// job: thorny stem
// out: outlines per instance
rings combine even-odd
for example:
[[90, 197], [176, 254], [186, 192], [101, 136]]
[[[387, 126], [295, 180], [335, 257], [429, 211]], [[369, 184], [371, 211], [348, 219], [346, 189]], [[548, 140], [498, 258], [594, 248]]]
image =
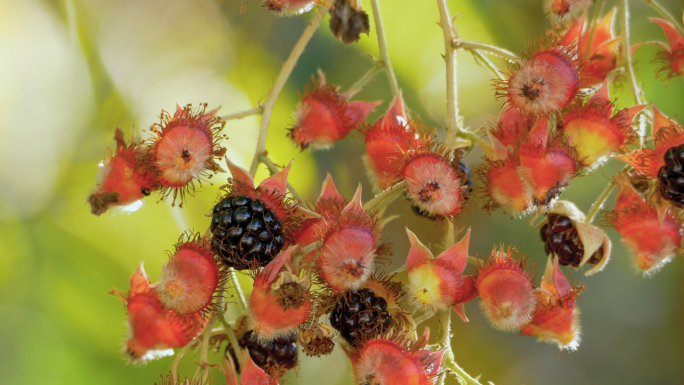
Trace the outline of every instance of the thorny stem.
[[596, 0], [593, 17], [591, 19], [589, 28], [591, 32], [590, 33], [590, 37], [586, 49], [584, 53], [585, 55], [589, 55], [591, 51], [596, 30], [596, 27], [598, 23], [603, 5], [604, 0]]
[[[466, 372], [455, 362], [451, 345], [451, 335], [450, 331], [451, 315], [451, 309], [439, 313], [438, 319], [440, 326], [439, 336], [438, 336], [440, 345], [446, 350], [444, 354], [444, 366], [450, 369], [458, 375], [466, 384], [477, 385], [481, 385], [479, 381], [471, 376]], [[438, 384], [443, 384], [446, 374], [444, 372], [439, 378]]]
[[621, 0], [622, 9], [621, 16], [621, 29], [622, 39], [621, 43], [623, 55], [626, 61], [626, 67], [630, 83], [630, 87], [632, 91], [634, 99], [637, 104], [642, 104], [641, 91], [634, 71], [632, 57], [630, 53], [630, 44], [629, 21], [629, 13], [628, 0]]
[[453, 45], [456, 49], [475, 50], [492, 54], [499, 57], [511, 62], [515, 62], [520, 59], [517, 55], [512, 52], [502, 48], [493, 45], [471, 41], [461, 40], [456, 37], [453, 41]]
[[440, 25], [443, 31], [445, 46], [446, 74], [447, 88], [447, 107], [445, 144], [447, 148], [452, 149], [454, 143], [458, 132], [462, 131], [461, 122], [461, 117], [459, 117], [457, 87], [457, 74], [456, 57], [457, 49], [454, 43], [458, 38], [452, 24], [451, 18], [446, 0], [437, 0], [440, 14]]
[[332, 6], [332, 2], [322, 4], [314, 18], [305, 29], [291, 52], [289, 57], [283, 64], [281, 71], [276, 79], [270, 92], [266, 100], [263, 104], [263, 110], [255, 154], [249, 170], [252, 177], [256, 174], [258, 163], [259, 165], [259, 157], [265, 150], [266, 142], [271, 116], [276, 102], [285, 84], [292, 72], [299, 58], [325, 16]]
[[616, 184], [614, 178], [613, 178], [596, 200], [593, 204], [588, 213], [587, 212], [586, 223], [592, 223], [596, 215], [603, 205]]
[[[259, 162], [264, 163], [272, 174], [272, 175], [280, 171], [274, 163], [270, 159], [267, 155], [261, 154], [259, 157]], [[294, 198], [298, 200], [302, 204], [305, 202], [302, 196], [293, 188], [289, 182], [287, 182], [287, 188]]]
[[673, 24], [675, 28], [679, 33], [680, 35], [684, 36], [684, 29], [680, 23], [660, 4], [655, 0], [645, 0], [643, 1], [652, 8], [663, 18]]
[[397, 80], [390, 61], [388, 53], [386, 40], [383, 27], [379, 5], [379, 0], [371, 0], [378, 42], [379, 54], [383, 67], [386, 71], [392, 92], [395, 97], [400, 92]]
[[225, 121], [236, 119], [242, 119], [242, 118], [254, 115], [258, 115], [262, 113], [263, 109], [261, 105], [257, 105], [259, 106], [248, 109], [236, 112], [222, 116], [221, 119]]

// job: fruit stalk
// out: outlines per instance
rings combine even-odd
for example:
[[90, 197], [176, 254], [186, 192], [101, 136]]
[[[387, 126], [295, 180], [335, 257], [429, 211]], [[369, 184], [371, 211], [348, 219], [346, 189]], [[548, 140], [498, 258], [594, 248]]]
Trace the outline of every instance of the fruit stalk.
[[266, 100], [263, 104], [262, 120], [261, 121], [255, 154], [251, 164], [249, 172], [252, 177], [256, 174], [260, 155], [264, 153], [271, 116], [279, 95], [292, 72], [299, 58], [325, 16], [332, 6], [332, 3], [324, 3], [320, 8], [316, 15], [303, 32], [300, 38], [291, 52], [289, 57], [283, 64], [281, 71], [276, 79], [270, 92]]
[[400, 92], [397, 80], [392, 67], [391, 64], [388, 53], [386, 40], [384, 32], [378, 0], [373, 0], [371, 1], [375, 23], [378, 42], [379, 53], [383, 66], [386, 71], [392, 92], [395, 96]]

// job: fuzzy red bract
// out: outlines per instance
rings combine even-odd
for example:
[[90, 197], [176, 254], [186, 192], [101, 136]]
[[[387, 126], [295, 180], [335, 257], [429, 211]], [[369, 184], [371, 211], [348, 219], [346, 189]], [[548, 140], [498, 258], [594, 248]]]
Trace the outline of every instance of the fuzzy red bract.
[[558, 110], [570, 104], [577, 95], [580, 84], [580, 80], [577, 65], [567, 49], [556, 48], [539, 51], [521, 64], [520, 68], [513, 73], [508, 81], [499, 86], [499, 95], [506, 97], [509, 104], [521, 110], [527, 115], [544, 115]]
[[531, 321], [520, 330], [522, 334], [536, 337], [541, 341], [558, 344], [560, 349], [576, 350], [580, 341], [579, 310], [575, 305], [577, 297], [584, 287], [580, 285], [572, 287], [559, 268], [557, 258], [553, 259], [549, 257], [544, 275], [542, 279], [541, 288], [535, 292], [538, 302]]
[[654, 106], [652, 106], [653, 111], [652, 138], [653, 148], [645, 147], [630, 154], [616, 158], [623, 161], [631, 166], [643, 175], [656, 179], [660, 168], [665, 164], [663, 156], [669, 148], [684, 144], [684, 130], [678, 123], [664, 115]]
[[434, 138], [426, 135], [417, 144], [411, 145], [405, 156], [398, 159], [397, 165], [402, 165], [398, 175], [406, 182], [406, 196], [419, 211], [427, 216], [435, 218], [452, 217], [460, 212], [465, 202], [465, 192], [468, 188], [466, 181], [468, 176], [459, 170], [457, 161], [451, 160], [451, 155], [449, 151], [436, 142]]
[[373, 126], [364, 132], [366, 147], [366, 155], [364, 159], [370, 179], [374, 182], [374, 187], [380, 191], [387, 189], [399, 181], [397, 173], [399, 169], [396, 164], [400, 158], [419, 142], [419, 136], [414, 127], [407, 121], [401, 96], [397, 96], [386, 114], [375, 122]]
[[323, 242], [317, 262], [317, 268], [323, 281], [332, 289], [339, 292], [358, 289], [368, 278], [372, 272], [377, 254], [377, 250], [380, 245], [380, 230], [374, 218], [366, 213], [361, 204], [361, 187], [359, 186], [353, 199], [344, 207], [336, 221], [326, 222], [326, 227], [323, 236]]
[[618, 190], [614, 211], [608, 214], [607, 220], [618, 232], [622, 237], [624, 242], [632, 252], [633, 259], [637, 268], [645, 274], [650, 274], [655, 272], [672, 258], [681, 248], [683, 223], [674, 216], [671, 210], [666, 208], [664, 212], [658, 213], [657, 209], [648, 204], [644, 198], [636, 191], [626, 178], [619, 175], [616, 179]]
[[183, 236], [176, 246], [176, 250], [162, 270], [162, 274], [156, 289], [161, 300], [165, 307], [183, 315], [191, 313], [201, 312], [210, 307], [215, 296], [220, 280], [220, 269], [214, 257], [208, 241], [196, 234], [187, 238]]
[[565, 34], [560, 38], [559, 45], [569, 46], [576, 45], [577, 52], [582, 62], [582, 67], [580, 72], [581, 82], [580, 87], [583, 88], [593, 86], [599, 84], [604, 81], [609, 73], [617, 67], [617, 46], [621, 39], [620, 37], [615, 37], [613, 29], [615, 11], [613, 8], [596, 24], [594, 34], [587, 30], [588, 26], [586, 22], [576, 19]]
[[206, 323], [199, 313], [184, 317], [179, 317], [175, 312], [164, 308], [155, 289], [150, 283], [142, 264], [131, 278], [131, 287], [128, 296], [116, 292], [126, 304], [128, 315], [127, 324], [128, 330], [123, 353], [135, 362], [143, 362], [153, 358], [159, 357], [173, 353], [171, 349], [185, 346], [199, 333]]
[[132, 211], [141, 206], [132, 204], [142, 199], [156, 189], [158, 184], [154, 171], [145, 165], [142, 161], [144, 150], [140, 141], [133, 136], [129, 144], [126, 143], [123, 130], [117, 127], [114, 137], [117, 145], [114, 155], [109, 149], [109, 156], [104, 159], [99, 166], [97, 177], [97, 184], [88, 197], [88, 201], [91, 206], [91, 212], [96, 215], [100, 215], [112, 207], [120, 207], [129, 206]]
[[635, 115], [645, 109], [645, 105], [629, 107], [621, 110], [613, 115], [613, 105], [610, 101], [608, 81], [583, 105], [579, 104], [562, 116], [559, 128], [567, 139], [569, 145], [577, 151], [579, 158], [590, 167], [599, 164], [611, 155], [628, 150], [627, 146], [633, 144], [638, 137], [636, 130], [631, 126]]
[[[297, 246], [292, 246], [281, 253], [262, 270], [254, 279], [254, 285], [249, 304], [249, 321], [255, 337], [262, 342], [268, 341], [291, 334], [308, 319], [312, 304], [311, 298], [307, 296], [298, 306], [292, 308], [284, 309], [279, 299], [278, 288], [273, 285], [282, 283], [285, 275], [291, 278], [290, 282], [299, 285], [303, 282], [298, 282], [299, 270], [292, 266], [291, 258]], [[308, 292], [308, 282], [302, 290]]]
[[[657, 76], [664, 77], [666, 81], [678, 76], [684, 76], [684, 37], [680, 34], [672, 23], [657, 18], [648, 19], [660, 25], [664, 32], [668, 41], [668, 46], [661, 44], [662, 50], [657, 55], [654, 61], [661, 63], [661, 67], [656, 73]], [[684, 20], [684, 12], [683, 17]]]
[[467, 321], [462, 304], [472, 300], [478, 295], [472, 278], [462, 274], [466, 267], [468, 258], [468, 245], [470, 237], [470, 229], [466, 234], [463, 239], [440, 254], [435, 258], [429, 250], [418, 239], [414, 234], [407, 229], [407, 232], [411, 246], [406, 263], [407, 291], [409, 298], [417, 304], [432, 310], [445, 310], [452, 306], [463, 320]]
[[517, 254], [517, 250], [513, 248], [504, 249], [503, 246], [497, 251], [495, 247], [485, 265], [478, 268], [476, 285], [481, 301], [480, 306], [491, 325], [496, 328], [505, 331], [513, 331], [518, 330], [530, 320], [537, 301], [534, 294], [530, 276], [525, 270], [525, 263]]
[[151, 130], [154, 135], [149, 146], [149, 162], [157, 172], [162, 191], [162, 198], [171, 195], [174, 202], [178, 198], [183, 201], [185, 193], [194, 191], [194, 180], [200, 181], [221, 170], [216, 160], [225, 155], [226, 149], [220, 146], [218, 142], [223, 138], [220, 133], [226, 123], [221, 118], [216, 116], [217, 110], [206, 112], [206, 104], [202, 104], [199, 108], [193, 109], [190, 104], [184, 107], [178, 106], [173, 116], [162, 110], [160, 123], [152, 125]]
[[314, 83], [313, 87], [308, 87], [302, 98], [301, 102], [294, 114], [296, 122], [287, 135], [303, 150], [310, 147], [316, 149], [325, 149], [331, 147], [333, 143], [343, 138], [354, 129], [358, 127], [380, 102], [347, 102], [351, 95], [341, 92], [339, 88], [332, 84], [326, 84], [325, 76], [321, 72], [319, 81]]
[[441, 362], [442, 354], [433, 352], [423, 351], [414, 352], [402, 346], [398, 342], [388, 339], [376, 339], [366, 342], [360, 350], [348, 352], [353, 363], [356, 380], [358, 384], [390, 385], [394, 384], [411, 385], [424, 385], [433, 384], [437, 370]]

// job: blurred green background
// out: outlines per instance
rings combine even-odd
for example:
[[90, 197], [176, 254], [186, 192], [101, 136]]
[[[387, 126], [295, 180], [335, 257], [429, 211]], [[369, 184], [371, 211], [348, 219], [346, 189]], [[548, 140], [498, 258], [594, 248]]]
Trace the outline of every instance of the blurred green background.
[[[250, 0], [242, 14], [243, 0], [136, 0], [0, 0], [0, 339], [0, 384], [151, 384], [170, 369], [171, 357], [137, 367], [125, 363], [120, 354], [124, 330], [124, 307], [106, 292], [114, 286], [127, 291], [129, 277], [142, 259], [154, 281], [182, 229], [204, 230], [209, 224], [206, 216], [226, 175], [215, 177], [213, 185], [204, 185], [182, 211], [148, 198], [144, 208], [130, 215], [91, 216], [86, 200], [106, 146], [112, 147], [114, 127], [138, 132], [157, 121], [161, 109], [172, 110], [177, 102], [221, 106], [221, 115], [249, 108], [264, 99], [284, 60], [312, 15], [280, 19], [260, 6], [260, 0]], [[452, 343], [458, 363], [472, 374], [499, 384], [683, 384], [684, 376], [684, 264], [680, 256], [651, 278], [643, 278], [632, 266], [629, 255], [614, 231], [608, 231], [615, 245], [611, 261], [603, 272], [588, 278], [575, 271], [570, 277], [588, 286], [577, 304], [581, 307], [582, 339], [578, 352], [558, 352], [557, 347], [491, 329], [474, 302], [466, 306], [471, 323], [454, 322]], [[341, 192], [350, 197], [359, 182], [364, 186], [364, 200], [373, 196], [359, 159], [365, 148], [359, 135], [346, 139], [327, 152], [299, 153], [284, 136], [300, 93], [319, 67], [331, 82], [347, 88], [373, 65], [369, 56], [378, 57], [373, 23], [370, 36], [346, 48], [330, 34], [325, 21], [305, 52], [275, 107], [267, 149], [278, 165], [295, 158], [290, 181], [306, 197], [315, 199], [326, 171], [332, 173]], [[445, 77], [442, 35], [435, 1], [383, 0], [381, 4], [391, 59], [411, 113], [441, 130], [445, 112]], [[449, 1], [461, 38], [499, 45], [519, 53], [528, 41], [549, 28], [539, 1], [523, 0]], [[457, 224], [473, 228], [470, 253], [483, 255], [499, 244], [514, 244], [535, 261], [539, 279], [546, 259], [538, 235], [528, 226], [529, 218], [513, 219], [507, 213], [482, 214], [477, 201]], [[458, 54], [460, 108], [467, 126], [475, 129], [496, 118], [503, 102], [495, 99], [490, 74], [465, 53]], [[684, 124], [684, 81], [674, 78], [667, 87], [653, 76], [655, 47], [645, 46], [635, 53], [636, 71], [649, 101]], [[412, 214], [406, 202], [400, 199], [387, 212], [403, 216], [389, 225], [384, 238], [395, 246], [394, 266], [404, 262], [408, 244], [403, 227], [407, 226], [428, 244], [439, 245], [442, 227]], [[338, 348], [329, 358], [303, 360], [300, 373], [301, 384], [351, 384], [353, 379], [349, 362]], [[258, 119], [251, 117], [226, 124], [228, 156], [246, 166], [255, 148]], [[576, 178], [563, 195], [585, 211], [620, 166], [612, 162], [586, 177]], [[631, 0], [633, 40], [665, 40], [661, 29], [645, 18], [656, 15], [640, 1]], [[384, 101], [368, 120], [373, 121], [387, 109], [391, 94], [383, 73], [354, 99]], [[662, 1], [671, 12], [681, 15], [682, 0]], [[612, 93], [622, 108], [631, 102], [619, 88]], [[482, 158], [476, 150], [467, 159], [474, 169]], [[182, 368], [190, 375], [194, 370], [191, 357]], [[605, 10], [617, 4], [608, 0]], [[362, 2], [370, 14], [370, 3]]]

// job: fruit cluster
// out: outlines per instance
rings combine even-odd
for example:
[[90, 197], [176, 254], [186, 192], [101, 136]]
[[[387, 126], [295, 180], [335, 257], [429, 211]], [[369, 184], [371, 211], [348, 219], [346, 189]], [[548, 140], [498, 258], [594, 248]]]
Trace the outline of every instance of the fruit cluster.
[[[591, 1], [547, 1], [547, 13], [561, 29], [538, 41], [520, 58], [502, 49], [494, 52], [514, 61], [506, 77], [494, 81], [497, 97], [504, 99], [497, 121], [485, 125], [481, 137], [448, 120], [446, 139], [406, 111], [401, 92], [396, 92], [385, 113], [372, 124], [364, 121], [381, 102], [351, 101], [363, 83], [347, 91], [327, 82], [323, 74], [302, 94], [288, 136], [299, 150], [327, 149], [354, 131], [365, 141], [364, 164], [376, 195], [364, 204], [360, 185], [352, 198], [341, 195], [329, 174], [315, 203], [307, 205], [287, 183], [292, 162], [279, 170], [271, 161], [265, 148], [259, 148], [249, 171], [225, 159], [230, 176], [209, 213], [206, 234], [183, 234], [156, 284], [151, 284], [141, 265], [131, 278], [129, 294], [114, 291], [126, 304], [129, 331], [124, 353], [136, 363], [170, 353], [201, 335], [203, 350], [226, 343], [223, 369], [230, 384], [242, 383], [277, 384], [281, 376], [298, 366], [298, 345], [309, 356], [321, 356], [341, 347], [352, 362], [358, 383], [433, 384], [441, 373], [442, 359], [453, 360], [448, 340], [440, 341], [443, 350], [429, 344], [429, 332], [418, 338], [422, 315], [446, 317], [442, 327], [448, 327], [452, 309], [467, 323], [465, 304], [477, 299], [488, 322], [496, 329], [532, 336], [567, 350], [578, 349], [580, 332], [576, 299], [586, 286], [570, 283], [560, 266], [586, 267], [586, 276], [604, 269], [610, 257], [611, 240], [594, 221], [614, 186], [618, 191], [613, 209], [605, 212], [603, 224], [614, 227], [632, 253], [636, 267], [650, 275], [681, 251], [684, 232], [684, 128], [638, 97], [634, 105], [616, 111], [609, 91], [621, 64], [612, 28], [614, 11], [589, 23], [575, 17], [591, 6]], [[121, 128], [114, 134], [117, 148], [103, 163], [89, 201], [96, 216], [115, 206], [132, 205], [154, 192], [181, 204], [194, 190], [194, 183], [222, 170], [216, 162], [227, 152], [220, 144], [224, 122], [214, 111], [178, 107], [174, 115], [163, 112], [149, 139], [125, 141]], [[532, 214], [544, 245], [546, 264], [540, 283], [536, 284], [528, 259], [513, 246], [496, 246], [482, 258], [469, 255], [470, 238], [485, 236], [455, 227], [461, 212], [477, 204], [486, 212], [502, 209], [519, 216]], [[410, 247], [401, 270], [388, 274], [382, 260], [394, 254], [383, 236], [386, 208], [402, 195], [415, 213], [444, 224], [446, 234], [437, 254], [406, 228]], [[627, 164], [585, 215], [575, 204], [559, 198], [575, 178], [594, 172], [600, 164], [614, 158]], [[369, 31], [369, 18], [357, 0], [321, 4], [312, 32], [330, 10], [330, 28], [347, 45]], [[670, 21], [651, 19], [665, 30], [670, 47], [658, 56], [668, 64], [667, 78], [682, 74], [681, 62], [684, 39]], [[265, 0], [264, 7], [283, 15], [302, 14], [319, 3], [313, 0]], [[225, 318], [230, 289], [243, 312], [236, 321]], [[484, 152], [483, 163], [472, 172], [464, 158], [477, 146]], [[245, 273], [254, 280], [248, 301], [244, 297], [234, 272]], [[268, 165], [272, 175], [257, 185], [253, 179], [259, 162]], [[635, 122], [648, 115], [652, 141], [645, 141]], [[200, 371], [212, 366], [204, 354]], [[442, 10], [443, 25], [450, 26], [451, 20]]]

